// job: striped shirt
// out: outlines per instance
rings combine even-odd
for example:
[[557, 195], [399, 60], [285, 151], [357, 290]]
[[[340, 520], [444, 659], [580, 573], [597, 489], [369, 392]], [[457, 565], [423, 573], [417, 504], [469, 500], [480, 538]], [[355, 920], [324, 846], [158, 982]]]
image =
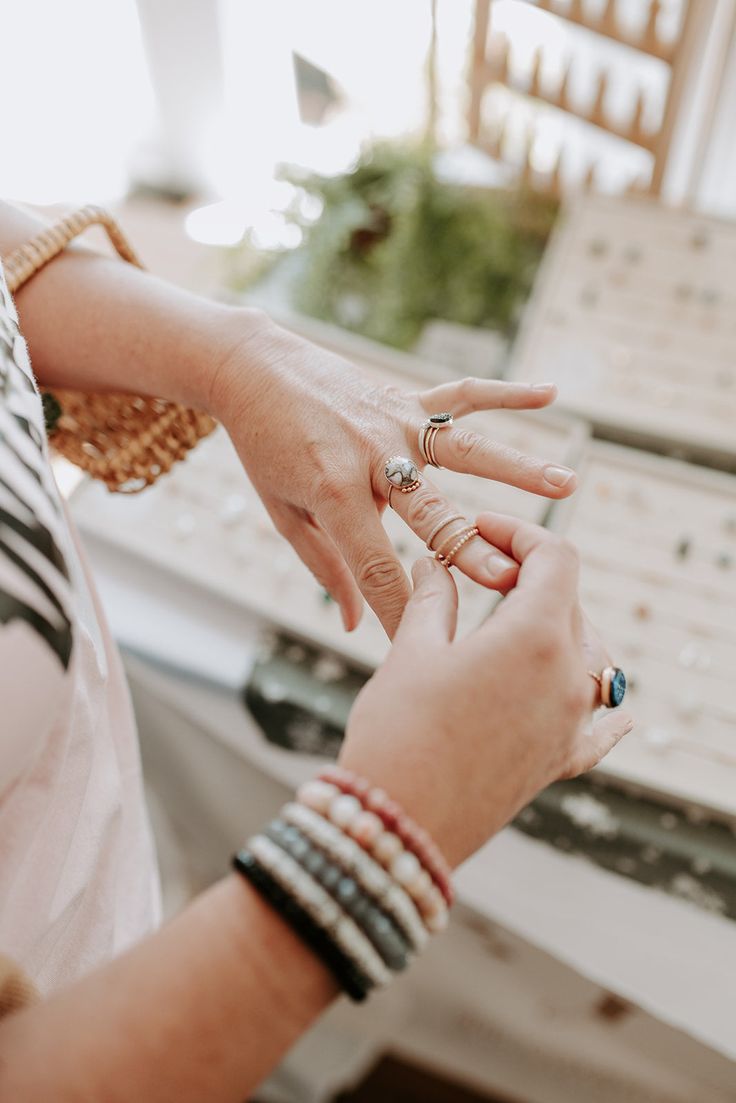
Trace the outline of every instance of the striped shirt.
[[120, 952], [156, 924], [159, 908], [155, 864], [143, 799], [140, 764], [131, 708], [118, 654], [112, 644], [50, 468], [42, 407], [15, 309], [0, 268], [0, 952], [14, 959], [44, 992]]

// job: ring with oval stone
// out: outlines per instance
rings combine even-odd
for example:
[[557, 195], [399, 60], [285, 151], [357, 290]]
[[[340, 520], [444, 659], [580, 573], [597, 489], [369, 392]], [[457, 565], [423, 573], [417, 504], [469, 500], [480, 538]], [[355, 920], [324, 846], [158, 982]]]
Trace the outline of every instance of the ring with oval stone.
[[417, 466], [411, 459], [401, 456], [392, 456], [386, 462], [384, 468], [384, 474], [390, 485], [388, 495], [388, 504], [392, 506], [391, 497], [394, 489], [398, 489], [402, 493], [410, 493], [416, 490], [421, 484], [421, 480]]
[[598, 685], [600, 690], [600, 704], [607, 708], [615, 708], [621, 705], [625, 696], [627, 685], [625, 674], [620, 668], [610, 666], [605, 668], [599, 673], [588, 671], [588, 673]]

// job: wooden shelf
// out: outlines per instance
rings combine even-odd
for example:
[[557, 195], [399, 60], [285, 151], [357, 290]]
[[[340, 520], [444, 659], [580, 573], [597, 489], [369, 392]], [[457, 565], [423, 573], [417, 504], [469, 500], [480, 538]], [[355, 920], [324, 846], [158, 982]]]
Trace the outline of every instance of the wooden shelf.
[[528, 4], [591, 32], [605, 37], [626, 47], [648, 55], [669, 64], [673, 61], [676, 43], [663, 42], [656, 36], [656, 23], [652, 19], [640, 38], [635, 38], [622, 32], [615, 18], [615, 3], [608, 4], [602, 17], [596, 20], [586, 15], [580, 0], [573, 0], [567, 9], [561, 10], [555, 0], [523, 0]]
[[591, 109], [587, 112], [581, 110], [571, 103], [563, 84], [558, 90], [552, 92], [542, 89], [537, 80], [533, 80], [532, 84], [527, 86], [498, 71], [494, 66], [490, 65], [487, 70], [485, 83], [486, 89], [490, 84], [497, 83], [503, 85], [515, 94], [543, 103], [572, 117], [579, 121], [595, 127], [618, 139], [626, 141], [652, 154], [656, 151], [658, 134], [643, 130], [637, 118], [634, 125], [626, 128], [617, 125], [606, 117], [602, 108], [602, 92], [600, 91]]

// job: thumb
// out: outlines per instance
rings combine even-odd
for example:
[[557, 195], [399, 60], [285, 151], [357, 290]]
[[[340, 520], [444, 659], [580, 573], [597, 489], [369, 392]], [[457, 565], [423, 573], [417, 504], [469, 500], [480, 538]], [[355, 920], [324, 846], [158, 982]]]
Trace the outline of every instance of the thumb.
[[438, 564], [434, 558], [424, 557], [416, 561], [412, 570], [413, 592], [405, 608], [395, 639], [394, 647], [409, 647], [419, 651], [428, 643], [450, 642], [454, 636], [456, 628], [458, 595], [454, 580], [449, 570]]

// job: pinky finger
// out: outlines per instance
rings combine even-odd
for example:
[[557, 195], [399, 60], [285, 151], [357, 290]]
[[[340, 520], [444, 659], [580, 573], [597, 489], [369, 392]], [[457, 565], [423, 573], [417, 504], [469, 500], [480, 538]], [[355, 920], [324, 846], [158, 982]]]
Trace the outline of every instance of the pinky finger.
[[290, 543], [302, 561], [323, 588], [339, 605], [345, 630], [349, 632], [354, 630], [360, 622], [363, 608], [363, 598], [343, 557], [331, 537], [311, 514], [279, 503], [267, 507], [277, 529]]
[[587, 772], [599, 763], [618, 743], [626, 735], [633, 729], [634, 723], [630, 715], [616, 710], [607, 710], [593, 720], [591, 728], [581, 738], [577, 749], [570, 764], [568, 777], [574, 777]]

